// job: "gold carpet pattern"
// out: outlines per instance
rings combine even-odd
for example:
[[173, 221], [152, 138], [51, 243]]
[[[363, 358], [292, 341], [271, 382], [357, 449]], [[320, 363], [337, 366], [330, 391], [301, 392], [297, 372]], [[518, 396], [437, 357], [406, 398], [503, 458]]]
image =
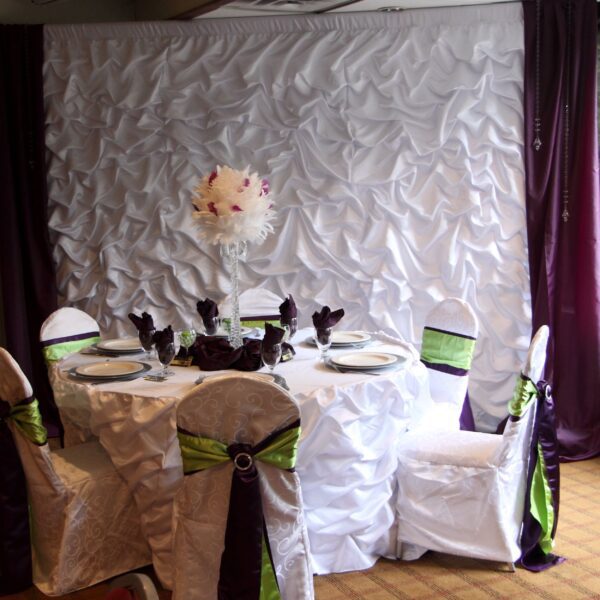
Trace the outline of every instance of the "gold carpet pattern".
[[[600, 599], [600, 458], [561, 465], [561, 496], [559, 521], [555, 552], [567, 558], [564, 563], [541, 573], [531, 573], [519, 568], [513, 573], [501, 570], [503, 565], [430, 552], [416, 562], [381, 560], [371, 569], [365, 571], [314, 577], [316, 600], [387, 600], [408, 599], [431, 600], [443, 599], [450, 600], [506, 599], [583, 600]], [[70, 600], [103, 600], [108, 588], [105, 583], [86, 590], [61, 597]], [[32, 588], [26, 592], [3, 598], [7, 600], [40, 600], [49, 598]], [[170, 600], [170, 592], [159, 590], [161, 600]]]

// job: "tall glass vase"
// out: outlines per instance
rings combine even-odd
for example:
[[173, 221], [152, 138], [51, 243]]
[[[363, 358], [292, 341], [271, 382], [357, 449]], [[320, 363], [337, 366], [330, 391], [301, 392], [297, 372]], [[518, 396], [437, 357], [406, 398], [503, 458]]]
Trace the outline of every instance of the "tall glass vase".
[[243, 241], [229, 244], [221, 244], [220, 248], [221, 256], [225, 259], [230, 271], [231, 283], [231, 291], [230, 295], [231, 301], [231, 323], [229, 337], [229, 342], [233, 348], [237, 348], [243, 345], [243, 341], [241, 333], [239, 299], [239, 261], [246, 259], [247, 247], [247, 243]]

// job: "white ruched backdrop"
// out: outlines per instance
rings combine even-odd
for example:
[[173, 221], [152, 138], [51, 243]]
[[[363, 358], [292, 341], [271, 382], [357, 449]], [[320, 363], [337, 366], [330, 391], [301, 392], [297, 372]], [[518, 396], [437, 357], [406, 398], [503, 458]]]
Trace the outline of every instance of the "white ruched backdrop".
[[384, 13], [153, 23], [49, 26], [45, 27], [45, 91], [50, 202], [49, 223], [62, 305], [77, 306], [98, 319], [104, 336], [133, 332], [126, 313], [147, 310], [161, 327], [193, 319], [198, 298], [223, 299], [229, 290], [229, 276], [217, 248], [199, 243], [191, 216], [191, 192], [198, 178], [220, 164], [250, 168], [270, 180], [277, 212], [275, 231], [262, 246], [252, 246], [241, 270], [241, 289], [264, 287], [282, 296], [291, 292], [298, 303], [301, 325], [308, 325], [311, 313], [324, 303], [347, 312], [339, 327], [394, 332], [419, 345], [425, 313], [441, 298], [454, 295], [466, 299], [477, 313], [481, 327], [469, 388], [479, 426], [490, 429], [504, 413], [532, 330], [525, 223], [523, 146], [523, 23], [520, 3]]

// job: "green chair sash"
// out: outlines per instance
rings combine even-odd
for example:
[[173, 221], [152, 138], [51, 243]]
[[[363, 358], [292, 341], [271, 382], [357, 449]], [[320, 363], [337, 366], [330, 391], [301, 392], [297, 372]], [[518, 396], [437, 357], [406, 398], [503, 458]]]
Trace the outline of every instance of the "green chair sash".
[[15, 425], [24, 436], [36, 445], [44, 445], [47, 441], [47, 431], [43, 424], [38, 402], [35, 398], [31, 400], [27, 399], [11, 407], [8, 417], [15, 423]]
[[427, 327], [424, 327], [421, 352], [421, 358], [424, 362], [448, 365], [460, 369], [469, 370], [471, 366], [475, 345], [475, 339], [470, 337], [455, 334]]
[[64, 341], [46, 346], [42, 350], [44, 358], [47, 363], [51, 363], [60, 360], [66, 356], [80, 351], [81, 350], [101, 341], [101, 337], [98, 335], [82, 339], [68, 341]]

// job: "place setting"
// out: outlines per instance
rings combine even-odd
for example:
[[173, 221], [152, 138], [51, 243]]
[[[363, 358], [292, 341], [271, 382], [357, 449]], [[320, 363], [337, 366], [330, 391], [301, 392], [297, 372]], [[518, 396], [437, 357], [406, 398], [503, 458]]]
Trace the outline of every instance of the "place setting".
[[115, 361], [106, 360], [73, 367], [67, 371], [69, 375], [72, 379], [90, 384], [106, 383], [117, 381], [127, 381], [139, 378], [152, 369], [151, 365], [147, 363], [136, 361], [115, 360]]

